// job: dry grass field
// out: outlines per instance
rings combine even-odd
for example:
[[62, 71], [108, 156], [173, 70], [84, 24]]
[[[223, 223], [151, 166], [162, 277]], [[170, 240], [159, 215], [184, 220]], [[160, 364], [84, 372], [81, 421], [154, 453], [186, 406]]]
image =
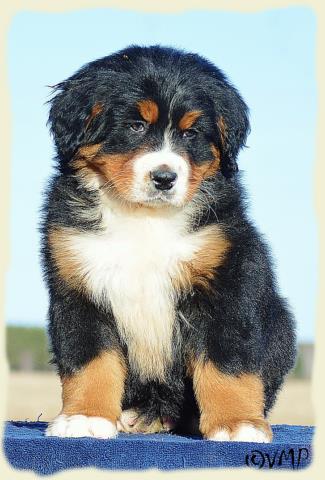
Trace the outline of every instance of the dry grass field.
[[[60, 384], [57, 376], [53, 373], [32, 372], [28, 373], [24, 372], [11, 372], [9, 379], [9, 386], [7, 398], [7, 419], [14, 420], [25, 420], [34, 421], [40, 417], [40, 420], [47, 421], [53, 418], [60, 411]], [[282, 423], [291, 424], [310, 425], [314, 424], [314, 416], [311, 398], [311, 393], [310, 382], [305, 380], [290, 379], [286, 383], [278, 398], [278, 401], [270, 417], [271, 424]]]

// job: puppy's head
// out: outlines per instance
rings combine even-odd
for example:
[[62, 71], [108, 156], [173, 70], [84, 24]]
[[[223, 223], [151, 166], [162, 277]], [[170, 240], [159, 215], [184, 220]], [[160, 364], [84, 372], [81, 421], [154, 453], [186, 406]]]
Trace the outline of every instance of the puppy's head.
[[62, 171], [78, 171], [88, 184], [107, 187], [111, 192], [125, 201], [156, 206], [169, 204], [180, 206], [189, 201], [206, 180], [220, 173], [227, 177], [233, 176], [237, 169], [236, 157], [240, 148], [244, 145], [249, 128], [247, 107], [236, 90], [228, 82], [222, 72], [200, 56], [156, 46], [152, 47], [132, 47], [87, 65], [74, 75], [56, 87], [57, 93], [53, 99], [49, 119]]

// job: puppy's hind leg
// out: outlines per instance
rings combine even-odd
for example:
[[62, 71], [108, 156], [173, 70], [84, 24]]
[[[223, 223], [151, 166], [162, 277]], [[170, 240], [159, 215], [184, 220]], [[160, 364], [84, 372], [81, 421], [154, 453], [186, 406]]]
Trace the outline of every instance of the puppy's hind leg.
[[170, 417], [164, 416], [160, 417], [158, 416], [154, 417], [147, 415], [145, 411], [137, 408], [129, 409], [122, 411], [121, 415], [118, 421], [118, 430], [127, 433], [161, 433], [170, 431], [175, 428], [175, 422]]

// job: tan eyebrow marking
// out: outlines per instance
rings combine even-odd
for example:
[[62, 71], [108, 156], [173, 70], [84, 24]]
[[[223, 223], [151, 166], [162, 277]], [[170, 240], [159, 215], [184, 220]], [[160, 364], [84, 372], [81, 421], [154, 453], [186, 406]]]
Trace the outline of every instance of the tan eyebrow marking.
[[192, 111], [186, 112], [180, 120], [179, 123], [179, 127], [181, 130], [185, 130], [191, 128], [197, 119], [202, 115], [202, 111], [198, 110], [194, 110]]
[[142, 117], [145, 120], [149, 123], [152, 124], [157, 122], [159, 115], [159, 110], [158, 106], [154, 101], [149, 99], [138, 101], [137, 106]]

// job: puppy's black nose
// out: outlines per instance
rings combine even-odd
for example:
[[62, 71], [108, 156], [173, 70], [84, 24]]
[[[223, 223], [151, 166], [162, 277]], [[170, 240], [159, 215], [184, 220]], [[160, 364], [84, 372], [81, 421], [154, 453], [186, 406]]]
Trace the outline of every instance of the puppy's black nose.
[[177, 176], [178, 175], [174, 172], [166, 169], [158, 169], [151, 172], [150, 176], [155, 186], [158, 190], [168, 190], [172, 188], [176, 180]]

